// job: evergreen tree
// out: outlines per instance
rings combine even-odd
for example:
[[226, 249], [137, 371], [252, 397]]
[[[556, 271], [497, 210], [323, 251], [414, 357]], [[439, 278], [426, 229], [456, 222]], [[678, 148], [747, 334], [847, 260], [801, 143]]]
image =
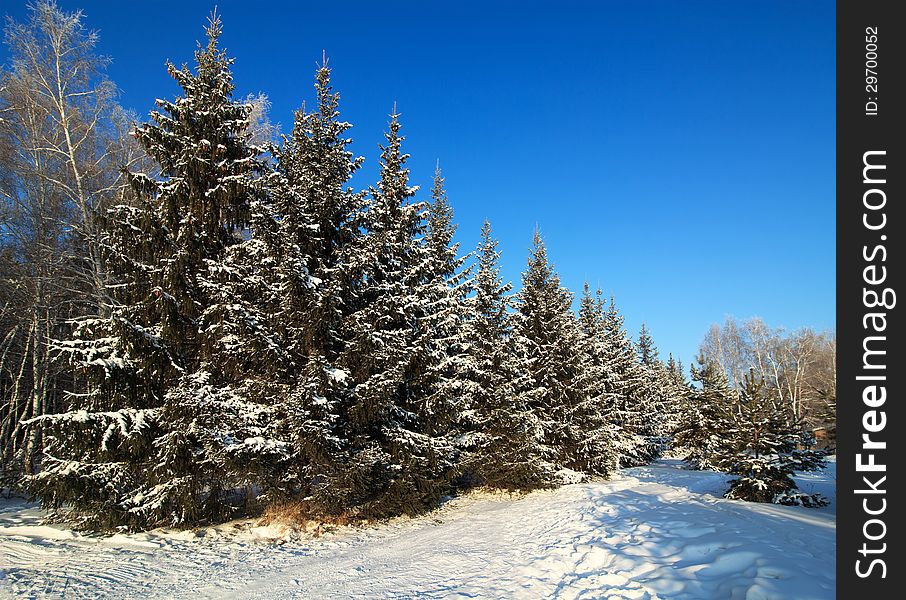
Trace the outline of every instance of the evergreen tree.
[[669, 409], [667, 413], [667, 420], [665, 424], [665, 431], [671, 436], [675, 435], [679, 428], [691, 393], [690, 386], [686, 378], [682, 361], [673, 357], [670, 352], [665, 368], [665, 386]]
[[421, 393], [427, 397], [427, 420], [434, 436], [451, 433], [462, 407], [460, 384], [458, 376], [459, 364], [463, 359], [464, 340], [461, 336], [464, 317], [464, 300], [469, 290], [468, 273], [462, 270], [466, 258], [458, 256], [459, 244], [453, 241], [456, 227], [453, 221], [453, 211], [446, 194], [442, 173], [438, 164], [435, 171], [425, 226], [424, 243], [427, 250], [417, 293], [422, 302], [419, 333], [416, 347], [426, 351], [419, 358], [423, 364], [414, 364], [413, 369], [421, 374]]
[[445, 181], [438, 161], [435, 171], [431, 193], [432, 200], [428, 208], [426, 240], [429, 250], [429, 273], [440, 278], [443, 284], [450, 281], [464, 262], [464, 259], [457, 256], [458, 244], [453, 242], [456, 228], [453, 218], [453, 210], [449, 202], [445, 187]]
[[673, 357], [672, 353], [669, 353], [666, 365], [669, 377], [672, 384], [677, 387], [684, 387], [687, 385], [683, 368], [682, 361]]
[[606, 388], [614, 402], [610, 412], [612, 421], [618, 428], [614, 444], [617, 454], [620, 467], [636, 466], [647, 463], [657, 455], [657, 448], [645, 434], [648, 426], [646, 421], [652, 416], [647, 406], [646, 383], [645, 372], [638, 360], [635, 347], [623, 326], [623, 317], [619, 312], [613, 298], [611, 298], [603, 321], [604, 339], [603, 347], [606, 354], [608, 363], [612, 365], [610, 378], [606, 382]]
[[645, 324], [646, 323], [642, 323], [637, 344], [637, 351], [641, 364], [646, 367], [653, 367], [659, 360], [659, 354], [652, 337]]
[[356, 304], [346, 323], [349, 339], [340, 360], [343, 368], [351, 375], [355, 393], [344, 415], [350, 454], [345, 483], [347, 501], [359, 514], [373, 516], [419, 512], [435, 504], [448, 488], [453, 466], [453, 450], [445, 436], [436, 434], [424, 384], [429, 347], [425, 344], [423, 320], [430, 313], [420, 295], [425, 281], [425, 265], [430, 263], [424, 220], [425, 203], [411, 201], [417, 189], [409, 185], [408, 156], [402, 152], [399, 119], [394, 109], [382, 154], [379, 186], [373, 189], [364, 220], [365, 233], [352, 259], [362, 274], [356, 290]]
[[316, 109], [308, 113], [304, 108], [297, 111], [292, 132], [274, 152], [276, 165], [271, 184], [275, 209], [280, 218], [274, 235], [266, 239], [275, 260], [273, 275], [278, 288], [279, 306], [275, 309], [282, 343], [293, 358], [293, 368], [281, 374], [287, 391], [274, 427], [293, 442], [293, 455], [279, 485], [288, 494], [307, 498], [313, 510], [335, 514], [345, 509], [345, 465], [348, 460], [348, 438], [343, 415], [351, 401], [350, 376], [340, 363], [347, 344], [344, 322], [354, 310], [358, 264], [353, 259], [359, 237], [364, 198], [347, 184], [362, 162], [347, 149], [351, 141], [345, 134], [352, 125], [340, 119], [339, 96], [330, 85], [330, 71], [325, 57], [315, 76]]
[[684, 404], [674, 441], [674, 447], [685, 453], [684, 460], [694, 467], [700, 469], [709, 469], [716, 468], [714, 462], [721, 452], [722, 436], [730, 427], [731, 408], [733, 395], [731, 391], [725, 374], [720, 366], [700, 355], [698, 359], [699, 367], [692, 366], [692, 379], [698, 386], [692, 391]]
[[622, 434], [621, 427], [617, 424], [614, 413], [618, 400], [618, 393], [608, 383], [615, 379], [613, 354], [607, 346], [608, 340], [603, 302], [600, 289], [593, 296], [587, 281], [583, 288], [578, 316], [578, 321], [581, 337], [579, 351], [582, 358], [582, 369], [576, 385], [580, 388], [580, 402], [574, 414], [574, 420], [582, 435], [582, 441], [578, 449], [579, 465], [583, 471], [597, 475], [607, 476], [620, 464], [616, 444]]
[[768, 392], [762, 379], [757, 379], [754, 370], [744, 376], [743, 385], [731, 411], [732, 420], [729, 429], [723, 432], [721, 453], [714, 462], [718, 469], [739, 476], [731, 482], [726, 498], [763, 502], [809, 506], [824, 506], [828, 501], [819, 494], [810, 495], [799, 491], [792, 477], [794, 472], [819, 469], [825, 465], [822, 451], [796, 449], [802, 439], [801, 423], [796, 422], [789, 408], [775, 401]]
[[[231, 337], [237, 330], [266, 341], [267, 332], [252, 332], [259, 324], [249, 302], [225, 303], [217, 282], [252, 223], [257, 204], [255, 182], [263, 168], [258, 149], [247, 142], [251, 106], [232, 101], [231, 61], [217, 45], [222, 26], [215, 13], [207, 29], [207, 45], [196, 50], [197, 71], [167, 66], [184, 93], [174, 101], [159, 101], [151, 123], [136, 128], [135, 137], [159, 168], [153, 173], [129, 173], [136, 203], [111, 208], [105, 248], [112, 273], [109, 294], [115, 301], [109, 318], [82, 320], [70, 345], [73, 363], [87, 378], [86, 392], [73, 400], [73, 411], [43, 420], [49, 432], [43, 471], [30, 483], [45, 505], [70, 504], [88, 525], [139, 527], [187, 524], [222, 518], [242, 506], [248, 490], [262, 485], [262, 468], [284, 453], [284, 445], [265, 436], [269, 406], [242, 390], [245, 369], [282, 361], [279, 351], [263, 343], [266, 352], [234, 351]], [[235, 271], [226, 276], [237, 281], [244, 275]]]
[[458, 371], [462, 401], [460, 426], [464, 433], [461, 444], [464, 451], [460, 468], [475, 475], [478, 483], [498, 488], [528, 490], [553, 485], [556, 466], [550, 462], [550, 451], [543, 443], [543, 434], [540, 421], [517, 390], [517, 366], [509, 346], [512, 335], [512, 319], [508, 313], [510, 284], [503, 282], [500, 276], [498, 242], [491, 237], [491, 225], [485, 220], [481, 232], [481, 238], [477, 251], [477, 271], [471, 284], [475, 293], [466, 300], [465, 319], [461, 331], [464, 350]]
[[517, 296], [514, 335], [518, 377], [517, 390], [522, 399], [540, 420], [541, 430], [540, 442], [545, 451], [544, 458], [571, 470], [579, 470], [585, 465], [584, 456], [580, 449], [586, 441], [577, 414], [583, 401], [578, 379], [582, 374], [581, 357], [576, 351], [580, 344], [580, 333], [571, 308], [572, 294], [560, 285], [559, 278], [548, 261], [546, 248], [539, 234], [536, 230], [527, 268], [522, 275], [522, 288]]
[[678, 404], [681, 399], [674, 395], [675, 390], [667, 367], [660, 359], [657, 347], [647, 328], [643, 322], [639, 335], [637, 346], [638, 359], [643, 375], [643, 385], [637, 397], [640, 410], [647, 415], [640, 431], [645, 437], [654, 457], [661, 454], [667, 447], [670, 435], [675, 427], [675, 415], [679, 409]]

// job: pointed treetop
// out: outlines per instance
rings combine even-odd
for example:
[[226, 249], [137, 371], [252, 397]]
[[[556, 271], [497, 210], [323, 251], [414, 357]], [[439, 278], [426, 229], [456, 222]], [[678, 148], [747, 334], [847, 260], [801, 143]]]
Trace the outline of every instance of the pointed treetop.
[[232, 75], [229, 68], [235, 60], [228, 57], [225, 50], [219, 46], [219, 39], [222, 34], [223, 28], [220, 16], [216, 8], [208, 16], [205, 31], [207, 43], [197, 42], [197, 47], [194, 54], [197, 67], [194, 76], [185, 63], [178, 69], [172, 62], [167, 61], [167, 69], [170, 74], [184, 90], [188, 93], [189, 88], [200, 84], [214, 98], [231, 97], [233, 90]]
[[417, 185], [409, 187], [409, 169], [404, 166], [410, 155], [402, 152], [402, 143], [406, 136], [399, 135], [401, 127], [395, 101], [388, 129], [385, 133], [386, 145], [380, 145], [381, 152], [380, 163], [380, 181], [378, 185], [381, 195], [384, 199], [394, 205], [401, 206], [406, 199], [413, 197], [418, 189]]
[[432, 197], [436, 203], [441, 203], [446, 204], [447, 196], [444, 185], [445, 180], [442, 174], [439, 162], [439, 159], [437, 159], [435, 171], [433, 179], [432, 193]]
[[586, 329], [586, 333], [591, 333], [592, 328], [597, 322], [598, 317], [600, 316], [599, 303], [596, 303], [594, 294], [592, 294], [589, 282], [585, 279], [583, 286], [580, 302], [579, 315], [580, 322]]
[[546, 247], [543, 238], [541, 234], [540, 227], [536, 224], [535, 228], [533, 232], [533, 236], [532, 245], [533, 253], [538, 252], [546, 254]]
[[222, 21], [215, 5], [215, 6], [207, 19], [208, 25], [205, 29], [206, 35], [208, 42], [207, 48], [208, 52], [212, 54], [216, 52], [219, 38], [221, 36], [223, 28]]
[[[452, 242], [456, 229], [452, 207], [449, 203], [444, 185], [444, 179], [438, 160], [434, 176], [428, 215], [428, 240], [436, 255], [446, 266], [445, 271], [450, 271], [456, 259], [455, 255], [458, 245]], [[447, 276], [453, 273], [448, 272]]]
[[478, 257], [480, 265], [479, 272], [481, 272], [486, 266], [488, 270], [495, 268], [499, 254], [496, 250], [498, 243], [492, 236], [492, 229], [489, 220], [485, 219], [482, 224], [478, 249]]
[[496, 274], [499, 270], [497, 264], [500, 254], [497, 250], [498, 242], [492, 235], [492, 227], [489, 219], [484, 219], [480, 234], [481, 240], [479, 247], [479, 258], [480, 262], [494, 268]]
[[322, 50], [322, 58], [320, 63], [316, 62], [315, 79], [316, 80], [315, 85], [319, 98], [319, 104], [323, 104], [321, 97], [323, 93], [329, 93], [330, 83], [330, 76], [329, 59], [326, 54], [326, 50]]
[[397, 103], [394, 101], [387, 130], [384, 135], [388, 143], [388, 147], [381, 147], [385, 152], [389, 150], [403, 157], [402, 159], [403, 163], [408, 157], [408, 155], [402, 155], [400, 150], [401, 142], [406, 138], [400, 135], [401, 124], [399, 119], [400, 115], [397, 110]]
[[546, 245], [540, 231], [540, 228], [536, 225], [533, 235], [532, 247], [530, 253], [528, 261], [530, 267], [535, 264], [549, 274], [554, 266], [549, 264], [547, 254]]
[[653, 339], [650, 334], [645, 323], [642, 323], [637, 346], [640, 361], [643, 365], [650, 366], [654, 364], [658, 359], [658, 352]]
[[533, 290], [545, 290], [551, 298], [560, 294], [560, 281], [554, 266], [549, 260], [545, 244], [540, 232], [537, 227], [534, 233], [532, 246], [528, 257], [526, 270], [522, 272], [523, 291], [519, 293], [524, 296], [534, 294]]

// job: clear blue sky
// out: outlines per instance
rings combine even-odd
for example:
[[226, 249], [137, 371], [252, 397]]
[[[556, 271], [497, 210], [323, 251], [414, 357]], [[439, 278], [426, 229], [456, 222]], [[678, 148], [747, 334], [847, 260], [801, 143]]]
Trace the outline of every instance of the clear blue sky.
[[[632, 335], [646, 321], [664, 356], [673, 351], [688, 365], [709, 325], [731, 314], [741, 318], [759, 315], [773, 326], [831, 328], [835, 319], [835, 4], [831, 2], [622, 1], [618, 2], [262, 2], [218, 1], [225, 25], [224, 44], [234, 58], [238, 94], [265, 92], [273, 103], [271, 118], [289, 129], [293, 110], [313, 95], [312, 77], [323, 48], [328, 52], [345, 119], [353, 123], [354, 150], [367, 158], [361, 185], [375, 178], [379, 142], [394, 100], [399, 104], [414, 181], [427, 192], [436, 159], [441, 160], [464, 248], [474, 247], [482, 219], [489, 218], [501, 243], [505, 276], [518, 284], [535, 225], [540, 227], [565, 285], [578, 292], [584, 279], [616, 296]], [[63, 9], [83, 9], [90, 27], [100, 30], [100, 51], [114, 59], [108, 73], [122, 90], [121, 102], [144, 118], [156, 97], [172, 97], [177, 90], [163, 68], [164, 60], [189, 61], [213, 2], [184, 1], [153, 9], [155, 3], [61, 0]], [[3, 11], [21, 20], [25, 2], [6, 2]]]

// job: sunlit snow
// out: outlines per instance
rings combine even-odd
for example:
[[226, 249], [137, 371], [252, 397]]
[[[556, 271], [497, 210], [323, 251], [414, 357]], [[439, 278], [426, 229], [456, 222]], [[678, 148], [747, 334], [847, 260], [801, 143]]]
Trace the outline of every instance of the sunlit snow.
[[823, 471], [797, 478], [802, 491], [827, 495], [832, 506], [819, 509], [749, 503], [722, 499], [728, 477], [719, 473], [685, 470], [678, 461], [667, 459], [645, 467], [624, 469], [611, 481], [580, 483], [521, 496], [479, 492], [449, 501], [438, 511], [416, 519], [401, 518], [366, 528], [343, 528], [317, 537], [277, 525], [262, 527], [249, 520], [190, 531], [164, 531], [103, 537], [75, 533], [60, 525], [41, 525], [42, 511], [19, 500], [0, 500], [0, 593], [34, 597], [201, 598], [439, 598], [460, 597], [499, 598], [767, 599], [772, 598], [821, 599], [834, 597], [835, 462]]

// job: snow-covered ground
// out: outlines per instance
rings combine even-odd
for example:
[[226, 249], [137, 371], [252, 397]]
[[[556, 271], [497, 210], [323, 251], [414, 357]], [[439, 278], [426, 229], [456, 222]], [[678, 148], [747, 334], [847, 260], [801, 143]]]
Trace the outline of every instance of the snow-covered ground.
[[0, 500], [0, 596], [155, 598], [453, 598], [762, 599], [771, 598], [803, 600], [833, 598], [835, 554], [834, 462], [825, 471], [799, 478], [802, 490], [831, 497], [830, 507], [818, 509], [755, 504], [721, 499], [727, 477], [717, 473], [683, 470], [677, 460], [663, 460], [650, 466], [624, 470], [608, 482], [577, 484], [518, 497], [501, 494], [474, 494], [452, 500], [435, 513], [415, 519], [400, 519], [372, 528], [343, 529], [317, 537], [295, 535], [272, 539], [281, 532], [245, 521], [200, 530], [97, 537], [74, 533], [60, 526], [41, 525], [42, 511], [19, 500]]

